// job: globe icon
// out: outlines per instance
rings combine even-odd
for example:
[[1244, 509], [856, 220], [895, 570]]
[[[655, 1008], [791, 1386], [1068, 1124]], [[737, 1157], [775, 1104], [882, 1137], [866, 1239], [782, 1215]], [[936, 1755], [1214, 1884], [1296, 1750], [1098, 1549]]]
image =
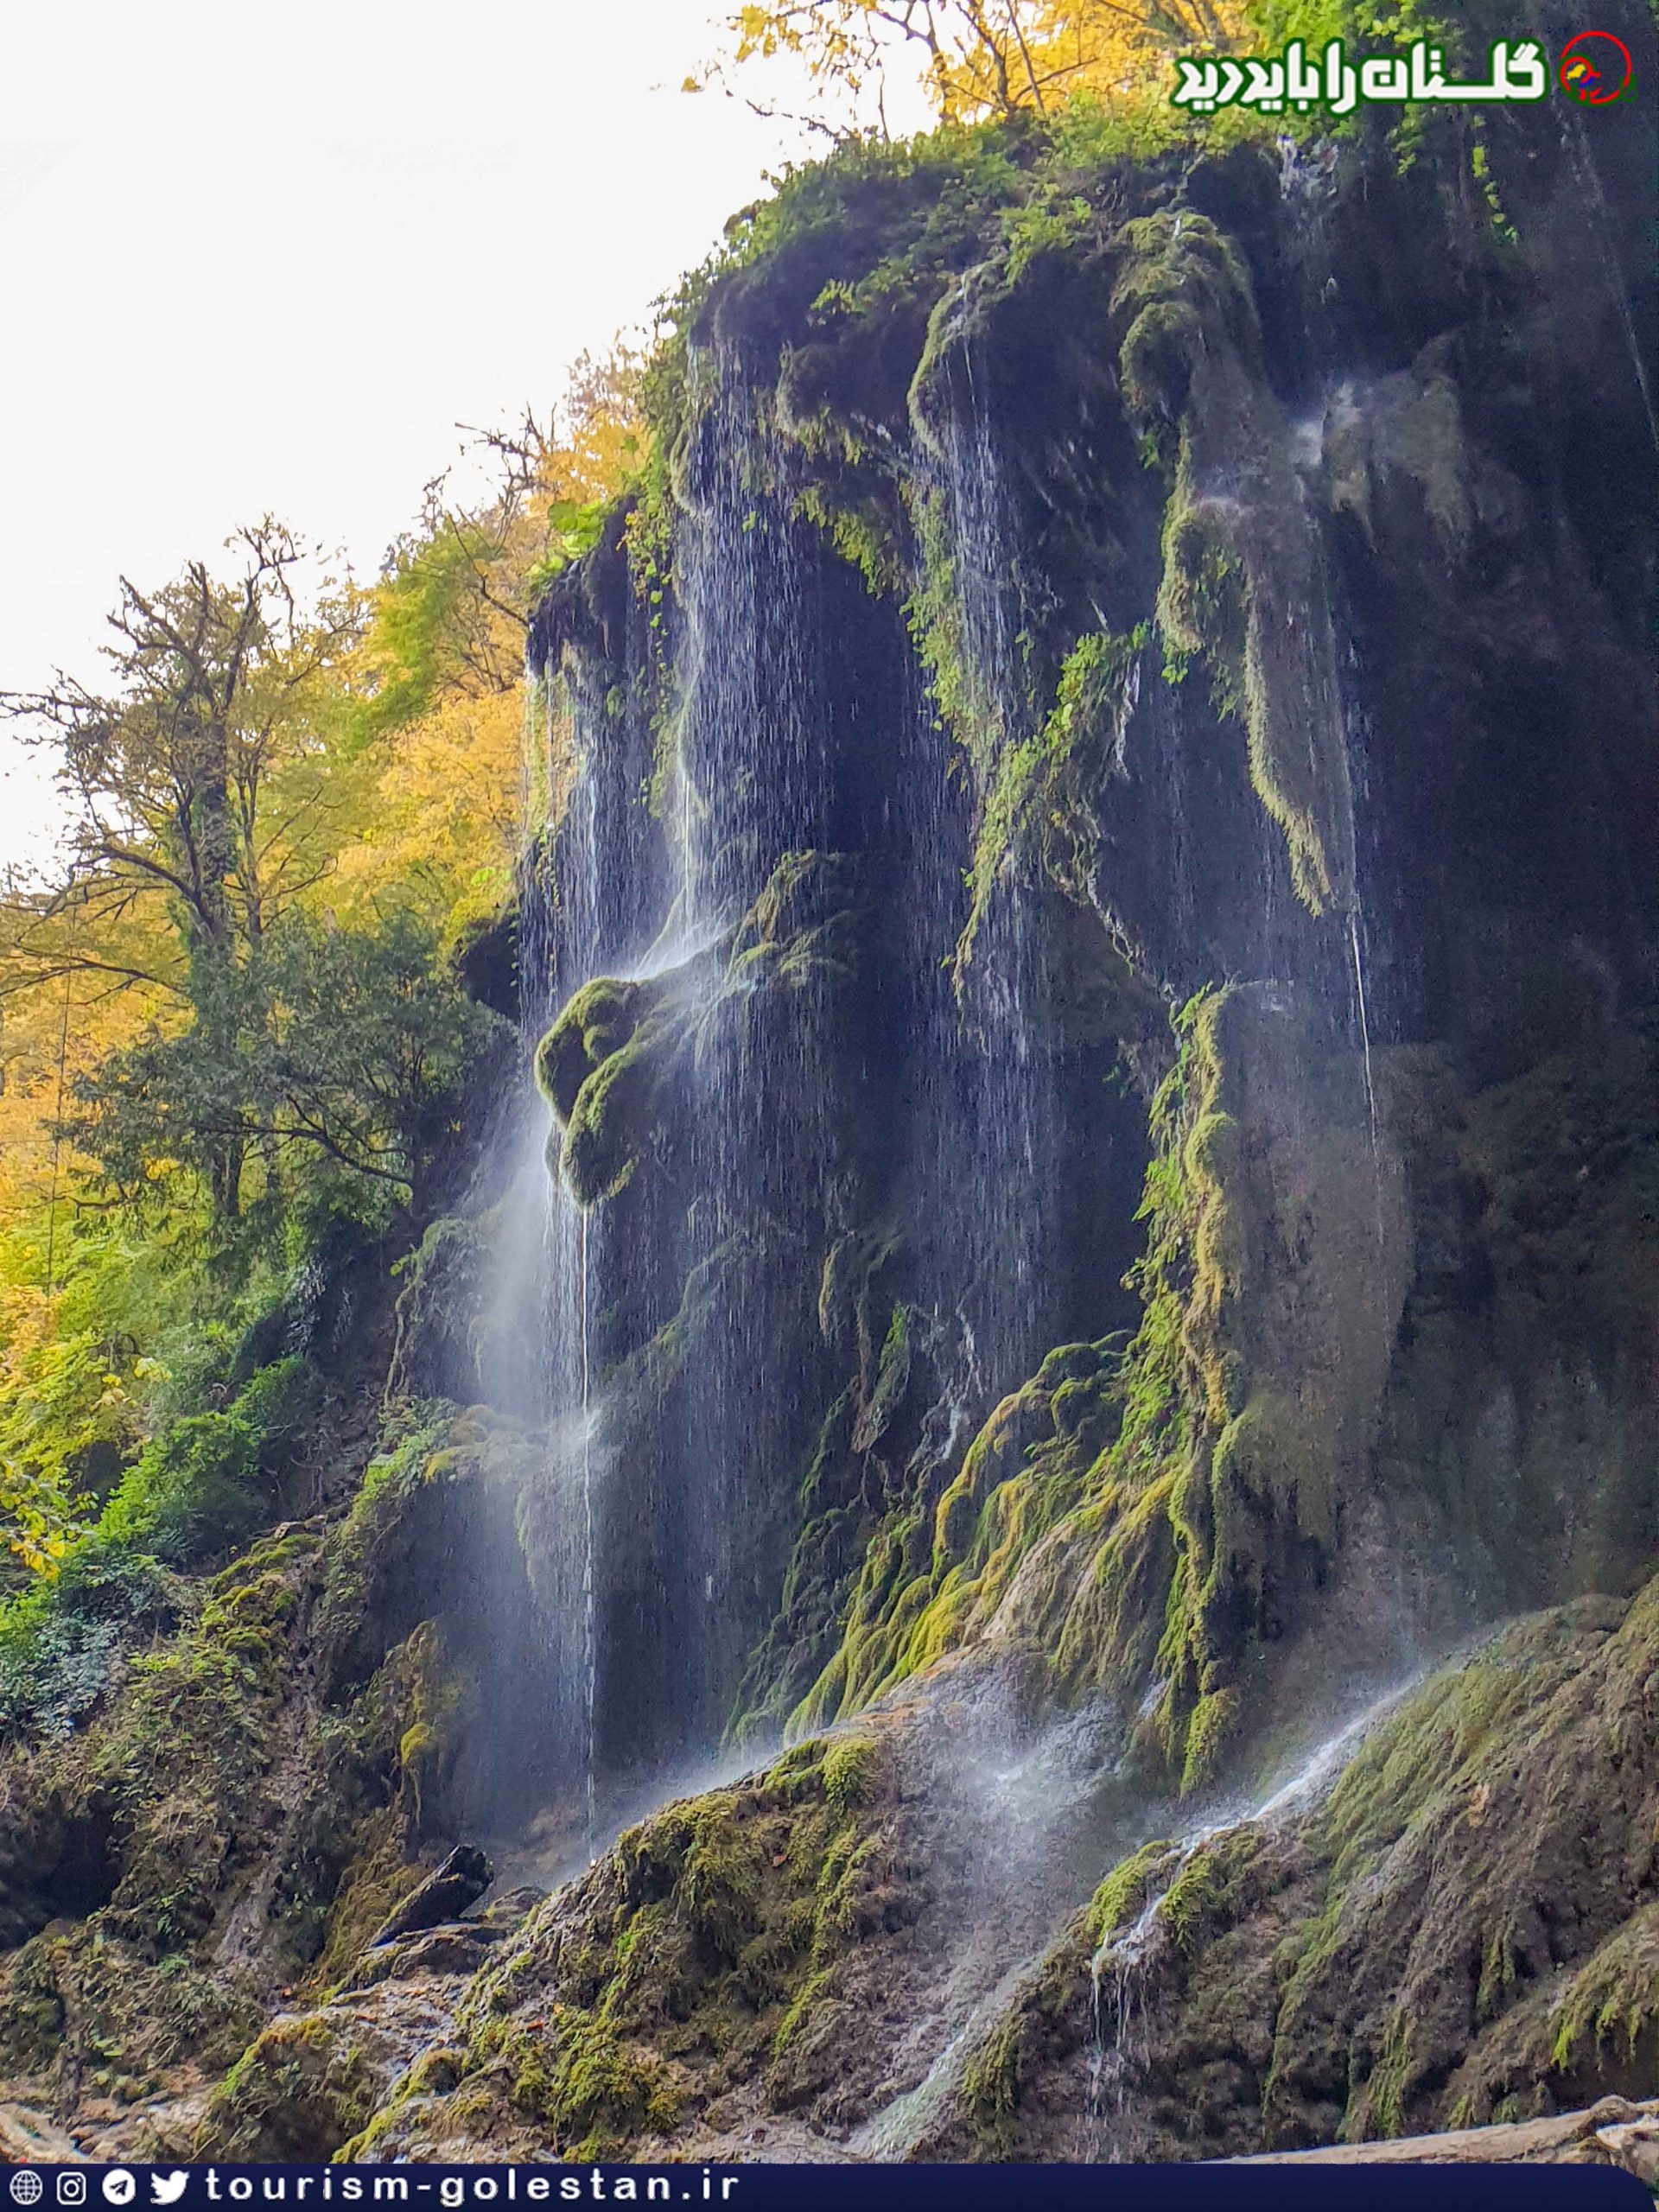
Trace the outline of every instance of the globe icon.
[[21, 2205], [34, 2205], [40, 2202], [44, 2193], [42, 2180], [39, 2174], [28, 2169], [22, 2169], [13, 2173], [10, 2183], [10, 2195], [14, 2202]]

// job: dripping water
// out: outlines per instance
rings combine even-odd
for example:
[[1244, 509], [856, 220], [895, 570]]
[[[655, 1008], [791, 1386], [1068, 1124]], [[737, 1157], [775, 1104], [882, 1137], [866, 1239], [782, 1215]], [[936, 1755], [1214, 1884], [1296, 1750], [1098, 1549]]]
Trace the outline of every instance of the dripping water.
[[585, 1208], [580, 1211], [580, 1351], [582, 1651], [582, 1718], [585, 1828], [584, 1848], [590, 1863], [597, 1847], [597, 1721], [596, 1701], [598, 1649], [594, 1497], [592, 1381], [590, 1334], [589, 1218]]
[[1251, 1808], [1230, 1806], [1189, 1829], [1176, 1841], [1167, 1872], [1129, 1928], [1104, 1936], [1090, 1961], [1091, 2048], [1088, 2057], [1087, 2139], [1090, 2161], [1119, 2162], [1130, 2155], [1128, 2133], [1131, 2090], [1149, 2054], [1147, 2003], [1152, 1976], [1169, 1942], [1164, 1907], [1185, 1870], [1198, 1852], [1216, 1836], [1243, 1825], [1272, 1829], [1288, 1818], [1307, 1813], [1329, 1790], [1363, 1743], [1425, 1679], [1420, 1664], [1314, 1745], [1298, 1767]]
[[877, 2112], [851, 2139], [849, 2147], [858, 2156], [880, 2163], [904, 2159], [923, 2139], [931, 2123], [944, 2110], [977, 2049], [982, 2034], [1016, 1999], [1022, 1983], [1041, 1965], [1042, 1953], [1023, 1958], [986, 1990], [945, 2044], [919, 2083]]
[[[998, 887], [982, 925], [968, 981], [971, 1014], [950, 1008], [957, 1051], [968, 1046], [969, 1095], [964, 1101], [975, 1173], [960, 1179], [947, 1226], [956, 1281], [975, 1285], [973, 1337], [980, 1351], [978, 1383], [994, 1397], [1015, 1385], [1039, 1346], [1052, 1273], [1052, 1194], [1058, 1184], [1058, 1100], [1052, 1062], [1037, 1041], [1046, 979], [1044, 934], [1031, 896], [1005, 882]], [[1022, 558], [1017, 524], [968, 340], [959, 349], [960, 389], [952, 390], [931, 447], [918, 455], [929, 493], [943, 512], [955, 580], [970, 728], [957, 734], [969, 741], [982, 809], [1001, 760], [1036, 730], [1036, 705], [1020, 648]]]
[[1653, 444], [1659, 451], [1659, 418], [1656, 417], [1651, 386], [1624, 271], [1620, 264], [1611, 213], [1597, 168], [1586, 141], [1583, 117], [1570, 106], [1561, 116], [1561, 137], [1580, 194], [1589, 205], [1599, 254], [1630, 355], [1634, 378]]
[[[1136, 2035], [1144, 2025], [1146, 1986], [1153, 1961], [1161, 1948], [1163, 1933], [1160, 1915], [1172, 1880], [1147, 1904], [1129, 1929], [1103, 1937], [1090, 1960], [1090, 2018], [1094, 2044], [1089, 2057], [1088, 2141], [1090, 2160], [1116, 2161], [1128, 2107], [1130, 2075], [1143, 2054]], [[1178, 1872], [1202, 1837], [1195, 1838], [1177, 1863]]]
[[1350, 915], [1350, 938], [1367, 1103], [1377, 1243], [1380, 1253], [1385, 1244], [1385, 1230], [1378, 1116], [1363, 950], [1359, 900], [1357, 894]]

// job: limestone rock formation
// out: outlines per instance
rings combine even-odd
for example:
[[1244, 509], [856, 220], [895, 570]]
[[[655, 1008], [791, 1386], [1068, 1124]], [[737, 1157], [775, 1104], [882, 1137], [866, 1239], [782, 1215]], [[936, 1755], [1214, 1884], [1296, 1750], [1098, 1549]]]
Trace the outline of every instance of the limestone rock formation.
[[[1640, 124], [1538, 104], [1474, 127], [1449, 111], [1402, 145], [1375, 116], [1332, 137], [1214, 129], [1145, 154], [1100, 114], [844, 150], [750, 213], [687, 297], [651, 379], [652, 464], [537, 608], [529, 647], [563, 791], [501, 928], [521, 985], [523, 1065], [475, 1103], [476, 1170], [359, 1316], [350, 1421], [307, 1413], [315, 1490], [302, 1516], [213, 1558], [194, 1522], [124, 1580], [99, 1560], [0, 1709], [0, 2063], [32, 2127], [130, 2157], [1236, 2158], [1501, 2127], [1504, 2156], [1601, 2156], [1647, 2171], [1659, 2056], [1658, 944], [1650, 414], [1639, 343], [1653, 312]], [[274, 1415], [235, 1399], [191, 1446], [251, 1513]], [[1642, 10], [1615, 6], [1650, 81], [1659, 61]]]

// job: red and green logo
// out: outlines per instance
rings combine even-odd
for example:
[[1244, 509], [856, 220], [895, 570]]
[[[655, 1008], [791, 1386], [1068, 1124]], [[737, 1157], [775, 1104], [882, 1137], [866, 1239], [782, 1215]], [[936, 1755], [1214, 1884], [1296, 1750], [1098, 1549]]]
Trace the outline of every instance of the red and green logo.
[[1567, 93], [1582, 105], [1600, 105], [1614, 103], [1625, 97], [1634, 80], [1634, 66], [1630, 51], [1621, 40], [1611, 34], [1592, 31], [1578, 35], [1563, 50], [1558, 73], [1560, 83]]

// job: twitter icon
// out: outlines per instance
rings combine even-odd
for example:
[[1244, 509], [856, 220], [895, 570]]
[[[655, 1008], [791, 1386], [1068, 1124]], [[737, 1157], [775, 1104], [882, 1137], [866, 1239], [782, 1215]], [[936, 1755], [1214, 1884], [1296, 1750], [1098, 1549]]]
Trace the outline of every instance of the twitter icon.
[[175, 2170], [166, 2175], [153, 2171], [149, 2177], [153, 2203], [156, 2205], [173, 2205], [178, 2203], [188, 2187], [190, 2177], [187, 2170]]

